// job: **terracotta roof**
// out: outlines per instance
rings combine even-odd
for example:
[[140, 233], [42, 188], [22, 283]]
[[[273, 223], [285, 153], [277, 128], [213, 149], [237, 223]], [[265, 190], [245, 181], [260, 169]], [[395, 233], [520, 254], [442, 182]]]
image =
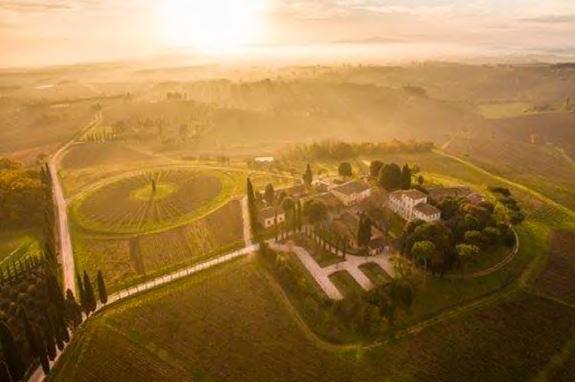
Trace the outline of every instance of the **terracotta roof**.
[[413, 200], [417, 200], [422, 199], [427, 197], [427, 195], [420, 191], [415, 189], [411, 189], [409, 190], [401, 190], [390, 193], [390, 197], [395, 197], [393, 198], [401, 199], [403, 195], [404, 196]]
[[434, 200], [439, 201], [444, 199], [448, 197], [466, 197], [472, 193], [471, 189], [465, 186], [458, 186], [454, 187], [439, 187], [429, 190], [429, 197]]
[[314, 199], [322, 201], [328, 208], [335, 208], [343, 206], [343, 204], [340, 199], [339, 199], [331, 193], [324, 193], [314, 197]]
[[276, 216], [276, 210], [278, 215], [284, 214], [284, 210], [280, 207], [276, 209], [276, 208], [272, 207], [266, 207], [268, 208], [261, 209], [259, 212], [259, 216], [261, 219], [265, 219], [272, 218]]
[[431, 216], [435, 214], [440, 213], [439, 209], [429, 204], [425, 203], [422, 203], [415, 206], [414, 209], [428, 216]]
[[344, 194], [349, 195], [357, 193], [360, 193], [369, 189], [371, 187], [364, 182], [359, 180], [355, 180], [336, 187], [333, 190], [337, 191]]

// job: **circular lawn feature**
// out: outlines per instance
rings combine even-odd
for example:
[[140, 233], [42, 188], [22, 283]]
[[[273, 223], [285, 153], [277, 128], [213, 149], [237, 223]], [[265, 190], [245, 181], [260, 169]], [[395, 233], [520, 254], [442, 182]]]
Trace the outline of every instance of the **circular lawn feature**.
[[72, 205], [72, 213], [75, 221], [83, 228], [91, 231], [128, 234], [161, 230], [184, 224], [217, 207], [228, 199], [233, 191], [232, 180], [226, 175], [220, 172], [189, 168], [163, 168], [115, 178], [111, 181], [105, 181], [80, 196]]
[[131, 198], [138, 200], [147, 202], [150, 201], [158, 201], [170, 196], [174, 192], [177, 190], [178, 186], [172, 183], [165, 183], [153, 185], [149, 183], [140, 188], [133, 191], [130, 195]]

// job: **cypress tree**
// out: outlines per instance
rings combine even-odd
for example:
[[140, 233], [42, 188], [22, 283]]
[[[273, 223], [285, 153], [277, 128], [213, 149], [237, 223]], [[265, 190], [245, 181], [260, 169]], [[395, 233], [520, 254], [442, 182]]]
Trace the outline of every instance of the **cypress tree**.
[[99, 270], [97, 274], [97, 278], [98, 292], [100, 301], [102, 304], [106, 304], [108, 300], [108, 296], [106, 287], [102, 272]]
[[248, 177], [247, 179], [247, 183], [246, 190], [248, 200], [248, 204], [250, 204], [254, 203], [255, 199], [255, 195], [251, 181]]
[[26, 339], [30, 349], [33, 356], [38, 357], [41, 355], [41, 351], [39, 343], [38, 334], [35, 330], [30, 321], [25, 310], [22, 307], [20, 315], [23, 323]]
[[80, 306], [76, 301], [72, 292], [69, 288], [66, 292], [66, 302], [65, 315], [65, 319], [68, 325], [75, 329], [80, 325], [83, 319], [82, 314], [82, 310]]
[[91, 313], [95, 311], [96, 307], [96, 300], [93, 287], [90, 279], [86, 271], [84, 271], [84, 290], [86, 305], [86, 309]]
[[0, 343], [8, 369], [13, 380], [17, 381], [23, 378], [25, 371], [25, 367], [22, 358], [21, 351], [16, 344], [14, 337], [9, 327], [4, 322], [0, 321]]
[[44, 313], [44, 334], [43, 338], [46, 345], [46, 349], [48, 357], [52, 362], [55, 358], [57, 353], [56, 352], [55, 333], [53, 325], [47, 313]]
[[84, 287], [82, 279], [79, 274], [76, 274], [78, 290], [79, 298], [79, 303], [82, 308], [87, 315], [88, 313], [85, 308], [86, 306], [86, 299]]
[[58, 311], [56, 311], [51, 305], [49, 316], [54, 332], [55, 343], [57, 347], [60, 352], [64, 347], [64, 339], [65, 335], [62, 327], [63, 325], [65, 329], [65, 325]]
[[311, 187], [311, 185], [313, 181], [313, 174], [311, 169], [310, 164], [307, 164], [305, 172], [303, 176], [303, 178], [304, 182], [307, 187]]
[[40, 361], [44, 374], [46, 375], [49, 373], [50, 369], [50, 364], [48, 356], [47, 351], [46, 345], [42, 337], [42, 336], [38, 334], [41, 333], [40, 329], [37, 327], [35, 327], [36, 336], [38, 343], [38, 350], [39, 352], [38, 357]]
[[408, 165], [406, 164], [405, 164], [402, 169], [401, 176], [402, 185], [402, 189], [407, 190], [411, 188], [411, 183], [412, 179], [411, 178], [412, 172]]
[[64, 312], [64, 299], [59, 282], [58, 281], [52, 271], [48, 271], [47, 278], [47, 286], [49, 299], [53, 306], [60, 312]]
[[255, 237], [257, 233], [257, 215], [255, 195], [254, 189], [250, 179], [248, 177], [247, 182], [247, 189], [248, 209], [252, 233]]

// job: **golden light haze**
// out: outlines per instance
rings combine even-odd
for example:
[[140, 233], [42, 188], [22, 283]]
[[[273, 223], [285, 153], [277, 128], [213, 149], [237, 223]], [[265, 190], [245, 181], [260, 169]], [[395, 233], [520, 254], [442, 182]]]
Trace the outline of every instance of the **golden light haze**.
[[249, 61], [255, 58], [325, 60], [372, 60], [450, 58], [477, 56], [533, 56], [559, 60], [573, 57], [575, 50], [575, 2], [568, 0], [549, 0], [544, 2], [533, 0], [435, 0], [213, 0], [207, 1], [187, 0], [5, 0], [0, 2], [0, 43], [3, 67], [22, 65], [31, 66], [137, 58], [178, 53], [196, 56], [215, 56], [234, 57]]

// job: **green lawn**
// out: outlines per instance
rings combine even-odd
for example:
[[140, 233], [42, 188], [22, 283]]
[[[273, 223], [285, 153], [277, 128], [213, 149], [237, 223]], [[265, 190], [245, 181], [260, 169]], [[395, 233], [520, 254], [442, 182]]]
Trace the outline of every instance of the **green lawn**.
[[351, 275], [346, 271], [339, 271], [329, 276], [330, 279], [341, 293], [345, 297], [349, 297], [354, 295], [358, 295], [364, 293], [363, 289]]
[[386, 273], [378, 264], [374, 263], [367, 263], [358, 267], [371, 281], [375, 285], [382, 285], [386, 284], [392, 280], [391, 276]]
[[326, 250], [316, 243], [310, 238], [302, 234], [296, 234], [293, 238], [296, 245], [306, 248], [321, 268], [326, 267], [343, 261], [342, 257], [338, 256], [327, 250]]

